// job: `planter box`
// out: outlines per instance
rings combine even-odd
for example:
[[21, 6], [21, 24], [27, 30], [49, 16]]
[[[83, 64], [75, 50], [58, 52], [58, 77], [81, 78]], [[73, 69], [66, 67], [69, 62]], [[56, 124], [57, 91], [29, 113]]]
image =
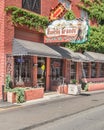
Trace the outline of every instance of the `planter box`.
[[104, 83], [89, 83], [88, 86], [88, 91], [103, 90], [104, 90]]
[[7, 92], [4, 92], [4, 94], [3, 101], [7, 101]]
[[16, 103], [16, 93], [11, 92], [7, 92], [7, 102], [14, 103]]
[[25, 93], [25, 101], [33, 100], [36, 99], [43, 98], [44, 94], [44, 88], [36, 88], [34, 89], [26, 90]]
[[59, 93], [68, 94], [68, 86], [66, 85], [62, 86], [58, 86], [57, 92]]
[[[35, 88], [33, 89], [28, 89], [24, 91], [25, 101], [27, 101], [36, 99], [43, 98], [44, 94], [44, 88]], [[7, 102], [14, 103], [16, 103], [16, 93], [12, 92], [7, 92]]]

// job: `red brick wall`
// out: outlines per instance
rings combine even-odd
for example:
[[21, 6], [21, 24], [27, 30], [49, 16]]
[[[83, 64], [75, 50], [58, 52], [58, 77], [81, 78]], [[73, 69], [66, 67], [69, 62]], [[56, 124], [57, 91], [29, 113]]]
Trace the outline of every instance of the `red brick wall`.
[[44, 40], [43, 39], [43, 37], [44, 39], [43, 34], [37, 32], [33, 32], [30, 30], [31, 31], [23, 29], [15, 28], [15, 32], [14, 37], [19, 39], [28, 40], [35, 42], [40, 42], [41, 44]]
[[6, 69], [5, 71], [6, 65], [5, 67], [6, 61], [6, 54], [10, 54], [12, 49], [12, 40], [14, 36], [14, 27], [11, 21], [10, 16], [11, 15], [7, 15], [5, 11], [5, 7], [9, 6], [13, 6], [11, 5], [21, 7], [21, 1], [23, 0], [1, 0], [0, 3], [0, 99], [2, 99], [2, 85], [5, 84], [5, 75]]
[[81, 0], [71, 0], [71, 11], [72, 9], [74, 13], [77, 18], [81, 17], [80, 16], [80, 10], [77, 5], [80, 1]]
[[5, 74], [4, 69], [4, 58], [5, 60], [4, 51], [4, 9], [5, 7], [4, 2], [6, 1], [2, 0], [0, 2], [0, 99], [2, 99], [2, 86], [4, 83], [4, 72]]
[[5, 6], [13, 6], [22, 7], [22, 0], [4, 0], [5, 2]]
[[[55, 7], [58, 3], [58, 0], [42, 0], [41, 3], [42, 4], [41, 7], [41, 14], [45, 16], [49, 16], [50, 10], [50, 9]], [[77, 18], [81, 17], [80, 16], [80, 11], [78, 7], [75, 5], [79, 4], [77, 3], [81, 1], [80, 0], [71, 0], [71, 10], [73, 10]]]
[[58, 0], [41, 0], [41, 14], [45, 16], [49, 16], [50, 10], [50, 9], [55, 7], [58, 3]]

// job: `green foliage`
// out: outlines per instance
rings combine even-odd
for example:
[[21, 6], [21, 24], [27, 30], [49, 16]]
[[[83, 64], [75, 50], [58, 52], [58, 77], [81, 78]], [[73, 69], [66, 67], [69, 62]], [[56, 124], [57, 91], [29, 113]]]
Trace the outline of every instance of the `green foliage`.
[[49, 23], [48, 18], [44, 16], [39, 15], [35, 13], [33, 13], [29, 11], [23, 10], [25, 9], [18, 8], [14, 6], [10, 6], [5, 8], [6, 12], [10, 12], [12, 15], [12, 20], [15, 26], [18, 24], [21, 25], [27, 25], [31, 30], [31, 28], [35, 28], [36, 30], [43, 29], [44, 30], [47, 26]]
[[72, 84], [76, 84], [77, 82], [76, 78], [75, 80], [74, 78], [72, 81]]
[[100, 26], [98, 27], [92, 27], [90, 28], [90, 32], [89, 41], [88, 41], [84, 44], [75, 44], [71, 43], [73, 44], [69, 43], [66, 43], [65, 46], [75, 51], [82, 51], [80, 52], [87, 51], [92, 51], [102, 53], [104, 53], [104, 26]]
[[88, 91], [89, 84], [87, 83], [84, 88], [85, 91]]
[[25, 102], [25, 99], [24, 94], [25, 88], [14, 88], [14, 90], [16, 93], [17, 99], [17, 103], [21, 103]]
[[72, 10], [70, 10], [65, 14], [64, 18], [67, 20], [71, 20], [75, 19], [75, 16]]
[[88, 12], [90, 20], [91, 19], [95, 19], [99, 22], [98, 23], [102, 21], [103, 19], [104, 21], [104, 0], [92, 0], [94, 1], [88, 0], [82, 0], [80, 1], [84, 3], [83, 4], [79, 4], [78, 6]]
[[11, 76], [9, 74], [7, 75], [6, 76], [6, 82], [5, 80], [6, 84], [6, 89], [9, 89], [11, 87], [9, 85], [11, 80]]
[[[85, 44], [76, 44], [66, 43], [66, 47], [67, 47], [75, 51], [81, 51], [79, 52], [88, 51], [92, 51], [102, 53], [104, 53], [104, 26], [99, 26], [101, 25], [98, 23], [102, 23], [104, 20], [104, 0], [92, 0], [94, 1], [88, 0], [82, 0], [80, 1], [84, 4], [79, 4], [78, 6], [88, 12], [90, 20], [91, 19], [96, 19], [98, 24], [99, 24], [98, 26], [94, 27], [90, 27], [90, 34], [88, 40]], [[103, 25], [104, 25], [104, 23], [102, 24]]]
[[24, 91], [27, 89], [25, 88], [18, 87], [11, 89], [7, 89], [7, 92], [11, 92], [16, 93], [16, 99], [17, 103], [21, 103], [25, 102]]

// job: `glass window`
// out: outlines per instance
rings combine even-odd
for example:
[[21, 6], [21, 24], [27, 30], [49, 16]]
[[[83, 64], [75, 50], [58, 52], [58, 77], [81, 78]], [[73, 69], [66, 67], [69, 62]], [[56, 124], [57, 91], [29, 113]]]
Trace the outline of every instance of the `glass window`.
[[99, 76], [102, 77], [104, 77], [104, 63], [100, 63], [100, 72]]
[[88, 19], [88, 14], [85, 10], [81, 9], [81, 18], [85, 18]]
[[66, 9], [70, 9], [70, 4], [69, 0], [59, 0], [59, 2], [63, 4], [66, 8]]
[[61, 75], [62, 77], [62, 60], [58, 59], [51, 59], [51, 80], [58, 80]]
[[82, 67], [83, 71], [82, 69], [83, 74], [83, 78], [89, 77], [88, 76], [88, 72], [89, 68], [88, 63], [83, 63], [83, 69]]
[[14, 79], [15, 85], [25, 85], [31, 82], [32, 76], [31, 70], [32, 64], [31, 58], [29, 57], [17, 56], [19, 57], [15, 57], [14, 60]]
[[35, 12], [40, 14], [40, 9], [41, 7], [40, 0], [22, 0], [22, 8]]
[[96, 63], [93, 62], [91, 65], [91, 78], [95, 78], [96, 76]]
[[69, 67], [71, 67], [70, 76], [70, 80], [76, 79], [76, 62], [71, 62], [71, 66]]

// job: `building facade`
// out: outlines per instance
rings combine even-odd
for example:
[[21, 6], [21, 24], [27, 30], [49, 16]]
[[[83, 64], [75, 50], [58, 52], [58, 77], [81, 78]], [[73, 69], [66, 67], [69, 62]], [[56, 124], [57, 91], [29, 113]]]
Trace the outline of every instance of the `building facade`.
[[[34, 13], [37, 13], [43, 16], [45, 16], [49, 17], [50, 11], [53, 7], [54, 9], [58, 3], [58, 2], [62, 2], [66, 7], [67, 8], [73, 10], [77, 18], [81, 17], [81, 15], [84, 15], [81, 11], [76, 5], [80, 0], [31, 0], [33, 1], [27, 0], [1, 0], [0, 7], [0, 73], [0, 99], [2, 99], [2, 86], [5, 85], [6, 78], [9, 74], [11, 79], [12, 84], [11, 87], [16, 87], [20, 86], [25, 87], [25, 86], [32, 87], [39, 85], [44, 87], [45, 91], [57, 90], [57, 88], [61, 81], [59, 81], [59, 77], [63, 77], [61, 78], [64, 79], [66, 83], [70, 83], [73, 79], [76, 79], [79, 83], [83, 76], [82, 70], [83, 68], [87, 78], [95, 78], [99, 78], [103, 80], [104, 75], [104, 71], [101, 71], [104, 66], [104, 64], [99, 64], [99, 62], [94, 63], [90, 62], [85, 62], [83, 66], [81, 62], [76, 62], [80, 60], [72, 60], [72, 57], [68, 58], [66, 57], [68, 56], [62, 56], [61, 52], [58, 53], [57, 50], [62, 49], [65, 53], [65, 48], [60, 48], [61, 44], [56, 45], [55, 43], [50, 44], [53, 45], [58, 46], [58, 49], [55, 46], [55, 49], [51, 48], [44, 43], [44, 33], [35, 29], [30, 29], [29, 27], [22, 25], [14, 25], [11, 19], [11, 12], [9, 12], [9, 13], [5, 11], [6, 7], [13, 6], [23, 9], [31, 11]], [[96, 73], [96, 77], [93, 77], [92, 73]], [[79, 57], [76, 53], [75, 58]], [[92, 65], [93, 69], [90, 69]], [[36, 48], [35, 50], [32, 48]]]

